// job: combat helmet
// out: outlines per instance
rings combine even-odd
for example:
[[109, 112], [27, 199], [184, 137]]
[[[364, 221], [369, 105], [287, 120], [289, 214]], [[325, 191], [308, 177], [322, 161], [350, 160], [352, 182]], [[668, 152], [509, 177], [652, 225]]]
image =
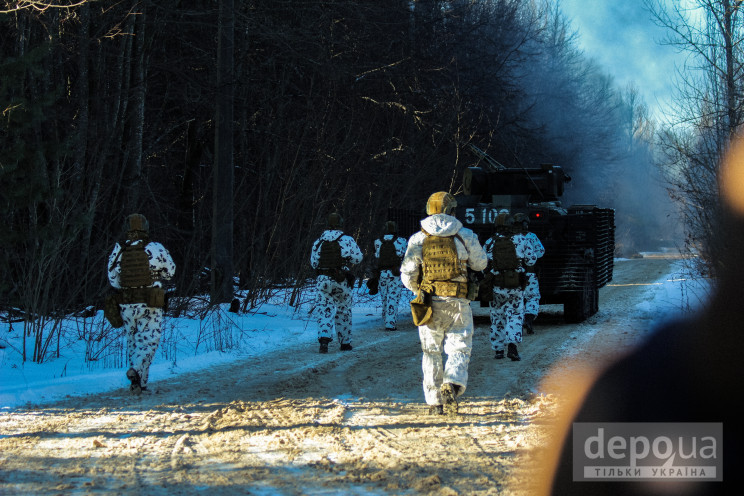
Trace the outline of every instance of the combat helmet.
[[507, 212], [503, 211], [498, 214], [494, 220], [494, 225], [498, 228], [510, 228], [514, 226], [515, 222], [515, 218]]
[[521, 229], [527, 230], [529, 226], [530, 221], [529, 216], [522, 212], [514, 213], [513, 219], [515, 226]]
[[452, 194], [442, 191], [432, 194], [429, 198], [426, 205], [426, 211], [427, 215], [432, 215], [441, 213], [449, 215], [453, 215], [457, 204], [457, 202]]
[[393, 235], [397, 234], [397, 223], [393, 221], [386, 221], [384, 225], [384, 234], [389, 234]]
[[329, 229], [338, 229], [340, 230], [343, 226], [343, 219], [339, 213], [333, 212], [328, 215], [327, 221]]
[[125, 229], [127, 233], [127, 238], [132, 240], [139, 239], [143, 239], [149, 237], [149, 223], [144, 215], [138, 213], [127, 215], [125, 222]]

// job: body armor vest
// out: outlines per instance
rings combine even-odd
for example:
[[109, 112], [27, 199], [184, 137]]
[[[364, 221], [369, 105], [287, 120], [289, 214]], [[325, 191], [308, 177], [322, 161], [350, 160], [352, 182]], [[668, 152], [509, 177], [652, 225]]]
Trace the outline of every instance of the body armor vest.
[[398, 256], [395, 246], [395, 240], [384, 240], [383, 238], [379, 251], [378, 269], [382, 270], [399, 269], [402, 261], [402, 258]]
[[341, 247], [339, 241], [340, 237], [344, 234], [341, 234], [333, 240], [326, 240], [322, 241], [319, 252], [318, 269], [319, 271], [330, 270], [337, 270], [342, 268], [344, 261], [341, 254]]
[[153, 281], [150, 271], [149, 256], [145, 250], [146, 242], [142, 241], [135, 244], [125, 244], [122, 248], [120, 266], [120, 284], [122, 288], [129, 288], [146, 287], [152, 285]]
[[465, 277], [467, 274], [466, 262], [459, 259], [454, 236], [446, 237], [430, 235], [427, 236], [423, 243], [422, 251], [423, 261], [423, 280], [428, 282], [441, 281], [449, 281], [456, 277], [461, 276]]

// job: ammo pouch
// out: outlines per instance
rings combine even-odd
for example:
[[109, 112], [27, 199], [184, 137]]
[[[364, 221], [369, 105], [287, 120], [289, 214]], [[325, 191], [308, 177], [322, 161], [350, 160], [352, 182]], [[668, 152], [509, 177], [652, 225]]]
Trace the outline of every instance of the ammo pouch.
[[121, 303], [122, 295], [120, 291], [116, 290], [112, 290], [104, 297], [104, 316], [105, 318], [113, 328], [118, 328], [123, 327], [124, 323], [121, 314], [119, 303]]
[[165, 289], [158, 287], [149, 288], [148, 302], [148, 306], [158, 308], [165, 308]]
[[514, 270], [503, 270], [493, 276], [493, 285], [509, 289], [517, 288], [524, 289], [527, 283], [525, 274]]
[[122, 295], [120, 303], [127, 304], [143, 303], [151, 307], [160, 308], [164, 308], [165, 304], [165, 289], [158, 287], [147, 287], [143, 288], [129, 288], [123, 289], [121, 293]]
[[468, 298], [469, 294], [469, 282], [436, 281], [432, 281], [431, 285], [433, 288], [433, 294], [437, 296], [447, 297]]

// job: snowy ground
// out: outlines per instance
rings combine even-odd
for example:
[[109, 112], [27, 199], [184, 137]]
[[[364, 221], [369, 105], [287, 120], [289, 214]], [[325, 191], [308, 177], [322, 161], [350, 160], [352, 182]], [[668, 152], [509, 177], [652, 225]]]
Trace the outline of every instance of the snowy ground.
[[[206, 316], [166, 317], [160, 346], [150, 370], [151, 382], [239, 361], [257, 359], [279, 348], [305, 343], [310, 347], [317, 347], [317, 334], [310, 302], [293, 309], [282, 301], [286, 299], [280, 295], [274, 299], [279, 303], [268, 303], [243, 314], [229, 313], [226, 305], [211, 312]], [[125, 376], [123, 337], [107, 344], [107, 349], [95, 349], [102, 357], [95, 361], [85, 361], [86, 350], [92, 346], [78, 337], [83, 331], [94, 334], [111, 331], [100, 310], [94, 317], [71, 317], [62, 323], [63, 333], [60, 357], [50, 359], [40, 364], [22, 360], [23, 338], [23, 323], [0, 324], [0, 410], [30, 403], [40, 405], [71, 397], [114, 390], [129, 384]], [[379, 326], [379, 297], [369, 297], [364, 286], [356, 290], [353, 321], [355, 333]], [[27, 356], [31, 356], [32, 338], [27, 338]], [[406, 312], [406, 299], [401, 298], [401, 313]]]
[[[151, 382], [210, 368], [218, 365], [258, 358], [282, 347], [306, 344], [308, 348], [316, 347], [317, 337], [315, 323], [310, 311], [311, 303], [306, 303], [295, 309], [280, 301], [286, 298], [277, 297], [278, 303], [266, 304], [245, 314], [229, 313], [223, 308], [211, 313], [204, 319], [190, 317], [166, 318], [162, 342], [150, 371]], [[52, 358], [41, 364], [22, 360], [22, 324], [0, 324], [0, 411], [29, 403], [38, 405], [47, 404], [61, 399], [109, 391], [129, 385], [124, 373], [123, 339], [108, 344], [108, 350], [95, 350], [103, 357], [96, 361], [86, 361], [86, 341], [78, 338], [81, 334], [105, 331], [107, 325], [101, 311], [94, 318], [72, 317], [62, 323], [63, 331], [59, 358]], [[695, 308], [707, 297], [707, 281], [689, 278], [681, 260], [675, 263], [671, 273], [646, 286], [644, 300], [628, 313], [629, 319], [643, 313], [656, 320]], [[369, 297], [364, 286], [356, 291], [353, 318], [355, 335], [378, 327], [380, 311], [379, 296]], [[402, 321], [410, 323], [406, 297], [410, 294], [405, 289], [401, 304]], [[584, 341], [591, 337], [590, 332], [577, 333]], [[28, 356], [33, 345], [32, 338], [27, 338]], [[657, 254], [645, 254], [651, 258]]]
[[[90, 368], [73, 352], [84, 353], [84, 346], [69, 339], [60, 341], [60, 358], [44, 365], [19, 364], [17, 330], [7, 333], [15, 338], [3, 352], [0, 421], [0, 494], [42, 494], [223, 495], [244, 494], [293, 496], [359, 494], [394, 495], [419, 494], [533, 496], [548, 485], [540, 482], [540, 451], [558, 444], [554, 428], [564, 417], [564, 392], [577, 390], [576, 371], [608, 364], [612, 354], [631, 348], [650, 334], [659, 320], [683, 312], [696, 303], [701, 281], [685, 277], [674, 260], [649, 258], [617, 261], [613, 282], [600, 291], [600, 312], [579, 324], [564, 324], [561, 309], [551, 304], [541, 309], [535, 335], [527, 336], [519, 349], [523, 361], [494, 360], [488, 339], [488, 318], [484, 308], [474, 308], [476, 327], [467, 388], [456, 417], [428, 416], [421, 388], [421, 351], [417, 333], [404, 307], [398, 332], [382, 331], [375, 300], [357, 294], [353, 352], [318, 353], [314, 326], [306, 304], [295, 314], [282, 305], [266, 305], [250, 315], [238, 316], [223, 311], [204, 319], [168, 319], [165, 338], [147, 393], [136, 397], [129, 393], [122, 366]], [[113, 364], [122, 357], [88, 347], [88, 353], [101, 352], [98, 364]], [[232, 352], [214, 352], [215, 347], [240, 344]], [[71, 319], [74, 332], [82, 325]]]

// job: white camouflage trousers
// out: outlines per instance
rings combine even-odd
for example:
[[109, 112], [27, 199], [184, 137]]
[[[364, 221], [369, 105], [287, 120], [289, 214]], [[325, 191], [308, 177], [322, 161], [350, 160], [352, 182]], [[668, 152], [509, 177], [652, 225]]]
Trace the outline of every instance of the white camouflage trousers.
[[395, 329], [397, 326], [398, 308], [402, 289], [402, 283], [400, 277], [395, 275], [389, 270], [384, 270], [380, 272], [379, 285], [379, 291], [381, 296], [382, 310], [382, 317], [383, 323], [386, 329]]
[[340, 344], [351, 344], [352, 318], [352, 295], [351, 290], [345, 281], [339, 283], [327, 276], [319, 275], [316, 282], [317, 298], [317, 305], [315, 309], [318, 321], [318, 338], [329, 338], [333, 341], [335, 334]]
[[536, 273], [527, 272], [527, 285], [524, 291], [524, 298], [525, 304], [524, 313], [537, 316], [539, 309], [540, 294], [538, 281]]
[[491, 321], [490, 340], [492, 349], [497, 351], [504, 350], [507, 344], [512, 343], [522, 343], [522, 328], [524, 316], [524, 292], [519, 288], [504, 288], [495, 286], [493, 292], [493, 300], [490, 304], [490, 317]]
[[142, 388], [147, 385], [149, 374], [149, 369], [158, 347], [161, 337], [161, 326], [163, 319], [163, 308], [148, 307], [144, 302], [134, 304], [120, 304], [121, 313], [126, 331], [127, 343], [127, 354], [129, 358], [129, 366], [139, 373]]
[[[441, 298], [433, 297], [432, 302], [432, 317], [427, 324], [419, 327], [419, 334], [423, 355], [422, 361], [424, 394], [426, 403], [430, 405], [442, 405], [442, 399], [440, 393], [440, 388], [443, 383], [452, 383], [460, 386], [458, 396], [465, 392], [468, 379], [468, 369], [472, 347], [472, 341], [474, 330], [472, 313], [469, 300], [457, 298]], [[447, 355], [447, 359], [443, 366], [442, 351]]]

